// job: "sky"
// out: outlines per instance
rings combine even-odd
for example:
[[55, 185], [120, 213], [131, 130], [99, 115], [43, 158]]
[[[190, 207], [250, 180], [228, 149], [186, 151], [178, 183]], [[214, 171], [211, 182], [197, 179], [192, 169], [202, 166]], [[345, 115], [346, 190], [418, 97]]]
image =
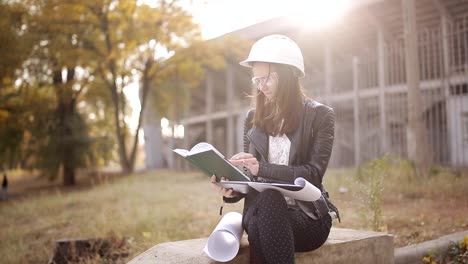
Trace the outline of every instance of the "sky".
[[297, 23], [301, 25], [317, 29], [325, 26], [345, 12], [349, 7], [351, 1], [358, 1], [356, 0], [253, 0], [192, 0], [190, 9], [193, 13], [196, 22], [200, 23], [202, 30], [202, 34], [205, 39], [209, 39], [277, 16], [289, 16], [296, 19]]
[[[254, 0], [180, 0], [194, 16], [194, 22], [199, 23], [202, 31], [202, 35], [204, 39], [210, 39], [251, 25], [278, 16], [289, 16], [294, 19], [298, 25], [314, 30], [320, 30], [339, 18], [349, 8], [351, 1], [358, 1], [356, 0]], [[134, 114], [128, 118], [132, 132], [135, 131], [137, 124], [137, 115], [140, 110], [137, 85], [133, 84], [134, 87], [127, 87], [126, 94], [133, 109]], [[139, 0], [151, 6], [157, 5], [158, 0]]]

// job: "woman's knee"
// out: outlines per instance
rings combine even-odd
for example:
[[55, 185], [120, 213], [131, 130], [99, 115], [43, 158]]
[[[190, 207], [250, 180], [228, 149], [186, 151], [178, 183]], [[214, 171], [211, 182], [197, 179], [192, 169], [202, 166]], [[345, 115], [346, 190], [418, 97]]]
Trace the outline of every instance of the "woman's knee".
[[256, 200], [255, 206], [258, 210], [263, 211], [266, 213], [272, 213], [274, 212], [279, 213], [283, 211], [287, 210], [287, 204], [284, 197], [280, 192], [276, 190], [269, 189], [260, 193]]
[[[247, 227], [253, 218], [259, 218], [258, 221], [265, 218], [261, 216], [270, 215], [276, 215], [277, 218], [287, 212], [287, 205], [285, 200], [283, 196], [280, 192], [276, 190], [268, 189], [258, 194], [244, 214], [243, 219], [243, 226]], [[255, 220], [252, 224], [256, 224]]]
[[285, 200], [282, 194], [278, 190], [272, 189], [268, 189], [260, 193], [259, 194], [257, 198], [257, 199], [261, 200], [278, 201], [285, 201]]

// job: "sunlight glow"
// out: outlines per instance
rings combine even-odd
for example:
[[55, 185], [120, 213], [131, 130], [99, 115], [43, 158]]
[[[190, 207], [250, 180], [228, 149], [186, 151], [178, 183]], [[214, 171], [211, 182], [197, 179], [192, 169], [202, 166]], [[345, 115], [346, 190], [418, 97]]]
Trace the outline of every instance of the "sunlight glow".
[[316, 30], [320, 30], [330, 25], [342, 16], [350, 7], [349, 0], [338, 0], [316, 1], [312, 1], [303, 0], [297, 1], [296, 10], [292, 10], [290, 16], [293, 20], [297, 24], [303, 27], [312, 29]]
[[169, 126], [169, 121], [168, 119], [163, 117], [162, 119], [161, 117], [161, 127], [164, 128]]
[[183, 138], [184, 136], [184, 126], [175, 124], [173, 126], [171, 123], [168, 119], [163, 117], [161, 120], [161, 130], [163, 137], [166, 137]]
[[177, 125], [175, 128], [175, 137], [178, 138], [183, 138], [184, 136], [184, 126], [182, 125]]
[[[132, 82], [127, 85], [123, 91], [126, 97], [129, 102], [131, 109], [131, 113], [128, 120], [129, 122], [129, 127], [132, 134], [135, 132], [138, 125], [138, 118], [141, 108], [139, 97], [139, 86], [138, 82]], [[122, 78], [118, 78], [116, 82], [122, 82]]]
[[[210, 39], [235, 30], [269, 19], [280, 16], [288, 16], [301, 26], [317, 30], [321, 29], [332, 23], [347, 11], [350, 7], [353, 1], [349, 0], [281, 0], [274, 1], [268, 0], [238, 0], [234, 1], [230, 0], [180, 0], [180, 4], [193, 14], [195, 22], [200, 24], [202, 31], [202, 35], [204, 39]], [[154, 8], [158, 6], [158, 1], [154, 0], [138, 0], [138, 4], [146, 4]]]
[[[341, 17], [350, 8], [354, 1], [348, 0], [280, 0], [276, 1], [266, 0], [182, 0], [178, 2], [193, 14], [195, 22], [200, 24], [203, 38], [208, 39], [214, 38], [232, 31], [258, 23], [275, 17], [284, 16], [288, 16], [299, 26], [305, 29], [320, 30], [330, 25]], [[126, 86], [124, 92], [129, 101], [133, 111], [129, 121], [132, 133], [136, 129], [140, 108], [138, 80], [131, 81], [119, 79], [117, 84]], [[178, 138], [184, 138], [184, 128], [182, 125], [172, 124], [164, 117], [161, 121], [161, 128], [164, 136], [168, 136]], [[173, 51], [169, 51], [155, 40], [150, 40], [147, 46], [138, 47], [143, 51], [149, 48], [155, 50], [155, 60], [166, 59], [173, 55]], [[155, 9], [159, 5], [159, 1], [155, 0], [138, 0], [138, 5], [146, 4]], [[136, 75], [137, 71], [132, 69], [132, 74]], [[44, 46], [48, 43], [42, 43]]]
[[329, 25], [345, 13], [350, 8], [351, 0], [283, 0], [279, 1], [261, 0], [239, 0], [235, 1], [227, 0], [202, 0], [193, 2], [191, 9], [196, 22], [200, 23], [202, 30], [202, 34], [205, 39], [210, 39], [235, 30], [276, 17], [283, 16], [289, 17], [301, 27], [319, 30]]

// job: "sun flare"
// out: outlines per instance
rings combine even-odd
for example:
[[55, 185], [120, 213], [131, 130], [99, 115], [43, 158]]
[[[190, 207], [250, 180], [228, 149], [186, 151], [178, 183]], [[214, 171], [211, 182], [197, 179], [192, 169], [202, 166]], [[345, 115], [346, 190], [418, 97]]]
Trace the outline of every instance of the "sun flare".
[[253, 1], [245, 0], [230, 1], [226, 0], [206, 0], [202, 1], [193, 1], [192, 10], [196, 21], [201, 25], [203, 36], [206, 39], [212, 38], [268, 19], [280, 16], [285, 16], [289, 17], [300, 27], [307, 29], [319, 30], [331, 24], [342, 16], [350, 7], [350, 0], [301, 0], [279, 1], [257, 0]]
[[299, 26], [316, 30], [320, 30], [330, 25], [341, 17], [349, 8], [349, 0], [343, 0], [311, 1], [301, 0], [295, 2], [298, 3], [294, 6], [289, 15]]

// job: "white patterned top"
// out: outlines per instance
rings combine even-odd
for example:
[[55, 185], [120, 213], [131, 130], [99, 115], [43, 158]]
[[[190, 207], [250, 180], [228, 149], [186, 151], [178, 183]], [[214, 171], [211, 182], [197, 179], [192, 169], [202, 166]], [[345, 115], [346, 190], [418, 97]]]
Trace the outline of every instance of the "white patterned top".
[[[291, 142], [287, 135], [283, 133], [283, 136], [269, 136], [268, 162], [273, 164], [284, 165], [289, 165], [289, 158]], [[295, 200], [285, 196], [286, 201], [288, 205], [295, 205]]]
[[289, 155], [291, 142], [290, 141], [286, 134], [283, 134], [283, 136], [269, 136], [268, 162], [271, 163], [281, 165], [288, 165], [289, 161]]

